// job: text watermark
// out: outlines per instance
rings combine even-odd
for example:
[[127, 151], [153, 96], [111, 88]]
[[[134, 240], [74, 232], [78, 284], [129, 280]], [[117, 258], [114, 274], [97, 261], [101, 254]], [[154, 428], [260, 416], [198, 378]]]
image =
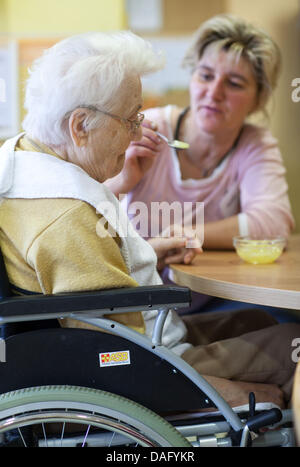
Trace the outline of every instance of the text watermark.
[[294, 78], [291, 84], [295, 89], [292, 92], [292, 96], [291, 94], [292, 100], [292, 101], [296, 103], [300, 102], [300, 78]]
[[294, 338], [291, 344], [292, 347], [294, 347], [296, 348], [292, 351], [291, 358], [294, 363], [298, 363], [300, 360], [300, 337], [298, 338]]
[[[144, 238], [166, 237], [171, 237], [175, 235], [179, 237], [185, 237], [191, 240], [197, 239], [202, 246], [204, 239], [204, 202], [183, 202], [175, 201], [171, 203], [163, 201], [161, 202], [152, 202], [148, 204], [140, 201], [131, 203], [128, 208], [128, 218], [124, 212], [124, 207], [120, 204], [117, 205], [108, 201], [103, 201], [99, 210], [103, 217], [97, 222], [96, 231], [99, 237], [115, 236], [127, 237], [139, 235]], [[189, 247], [195, 247], [192, 240]], [[125, 195], [121, 195], [123, 200]]]

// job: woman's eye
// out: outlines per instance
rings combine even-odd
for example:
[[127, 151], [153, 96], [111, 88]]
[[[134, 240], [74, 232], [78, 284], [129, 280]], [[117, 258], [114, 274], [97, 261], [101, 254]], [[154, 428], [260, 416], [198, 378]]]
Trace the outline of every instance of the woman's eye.
[[204, 81], [208, 81], [213, 79], [213, 75], [212, 74], [204, 73], [200, 73], [199, 76], [200, 79]]
[[230, 86], [237, 88], [242, 89], [243, 87], [242, 83], [230, 80], [229, 81]]

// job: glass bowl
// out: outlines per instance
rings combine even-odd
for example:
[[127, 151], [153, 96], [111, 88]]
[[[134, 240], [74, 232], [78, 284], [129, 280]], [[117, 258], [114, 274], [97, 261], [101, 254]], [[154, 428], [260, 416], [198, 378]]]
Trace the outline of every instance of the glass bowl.
[[284, 249], [286, 245], [286, 240], [281, 237], [275, 237], [262, 239], [258, 239], [249, 237], [233, 237], [233, 244], [239, 257], [248, 263], [255, 264], [268, 264], [272, 263], [278, 259]]

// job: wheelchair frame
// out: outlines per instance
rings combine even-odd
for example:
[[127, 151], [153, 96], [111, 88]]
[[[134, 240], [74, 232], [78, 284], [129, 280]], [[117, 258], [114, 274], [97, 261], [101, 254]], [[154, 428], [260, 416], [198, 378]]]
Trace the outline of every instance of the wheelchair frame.
[[[0, 249], [0, 326], [5, 326], [11, 323], [24, 323], [59, 319], [68, 317], [95, 326], [105, 333], [101, 337], [113, 334], [117, 339], [121, 338], [150, 354], [156, 360], [154, 368], [158, 368], [157, 362], [167, 365], [168, 373], [178, 375], [183, 381], [181, 392], [185, 393], [185, 389], [196, 391], [198, 407], [209, 407], [212, 403], [218, 410], [212, 414], [202, 414], [205, 423], [186, 423], [176, 422], [176, 430], [185, 437], [197, 436], [193, 446], [225, 446], [238, 445], [243, 447], [251, 445], [264, 446], [294, 446], [293, 428], [286, 427], [257, 436], [258, 428], [267, 426], [278, 427], [280, 422], [289, 425], [292, 421], [292, 410], [281, 411], [276, 408], [251, 417], [247, 414], [245, 418], [235, 412], [210, 384], [197, 372], [181, 358], [162, 345], [163, 327], [169, 310], [189, 306], [191, 299], [190, 289], [173, 286], [155, 286], [48, 295], [12, 296], [11, 290], [2, 254]], [[151, 339], [117, 322], [107, 319], [103, 315], [145, 310], [146, 308], [158, 311]], [[132, 400], [138, 400], [139, 391], [135, 380], [139, 375], [132, 374], [134, 393]], [[6, 429], [3, 423], [4, 411], [0, 412], [0, 436]], [[32, 331], [31, 335], [27, 333], [20, 334], [21, 338], [36, 336], [40, 338], [40, 331]], [[113, 394], [120, 394], [119, 385], [114, 383]], [[215, 433], [228, 433], [228, 437], [216, 438]], [[2, 371], [6, 364], [0, 362], [0, 385]], [[1, 380], [10, 380], [10, 372]], [[15, 390], [20, 389], [17, 382], [15, 387], [11, 389]], [[218, 421], [214, 421], [213, 417], [217, 416]], [[101, 334], [95, 331], [99, 337], [99, 343]], [[170, 387], [176, 394], [176, 388]], [[6, 395], [0, 394], [0, 400]], [[20, 388], [25, 383], [20, 381]], [[33, 387], [40, 386], [34, 382]], [[174, 422], [169, 416], [170, 424]], [[165, 372], [165, 366], [163, 366], [163, 376]], [[154, 412], [157, 412], [154, 402]], [[169, 381], [172, 386], [173, 379]]]
[[[218, 410], [212, 414], [200, 414], [204, 419], [204, 423], [176, 423], [176, 428], [183, 436], [188, 438], [197, 436], [192, 446], [230, 446], [235, 445], [246, 446], [250, 443], [254, 446], [290, 446], [294, 445], [292, 428], [286, 428], [269, 431], [252, 440], [253, 434], [259, 427], [273, 425], [283, 415], [282, 423], [290, 423], [292, 419], [292, 414], [290, 410], [278, 414], [278, 409], [272, 409], [249, 420], [241, 418], [227, 403], [209, 383], [182, 359], [161, 344], [163, 328], [169, 310], [176, 307], [181, 308], [188, 305], [190, 301], [190, 294], [188, 289], [180, 287], [166, 286], [155, 286], [68, 294], [60, 294], [49, 296], [42, 295], [7, 297], [0, 302], [0, 325], [50, 319], [57, 319], [69, 317], [84, 323], [95, 325], [94, 319], [98, 318], [96, 326], [106, 333], [111, 333], [137, 345], [161, 360], [171, 365], [173, 371], [184, 375], [194, 386], [196, 391], [199, 390], [199, 405], [202, 400], [202, 407], [212, 402]], [[109, 314], [139, 311], [143, 309], [154, 309], [158, 311], [153, 333], [152, 340], [117, 322], [108, 319], [103, 316]], [[229, 433], [229, 435], [219, 438], [215, 433]], [[222, 420], [214, 421], [216, 414]], [[0, 434], [1, 432], [1, 412], [0, 414]], [[172, 418], [168, 417], [172, 424]]]

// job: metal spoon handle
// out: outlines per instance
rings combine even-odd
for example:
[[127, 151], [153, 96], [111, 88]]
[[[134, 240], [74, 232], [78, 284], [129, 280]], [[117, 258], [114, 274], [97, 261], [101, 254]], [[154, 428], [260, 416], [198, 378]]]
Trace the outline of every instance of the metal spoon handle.
[[168, 144], [171, 143], [166, 136], [157, 131], [155, 131], [156, 134]]
[[189, 148], [189, 144], [181, 141], [175, 140], [171, 141], [164, 135], [157, 131], [154, 132], [162, 139], [171, 147], [178, 149], [185, 149]]

